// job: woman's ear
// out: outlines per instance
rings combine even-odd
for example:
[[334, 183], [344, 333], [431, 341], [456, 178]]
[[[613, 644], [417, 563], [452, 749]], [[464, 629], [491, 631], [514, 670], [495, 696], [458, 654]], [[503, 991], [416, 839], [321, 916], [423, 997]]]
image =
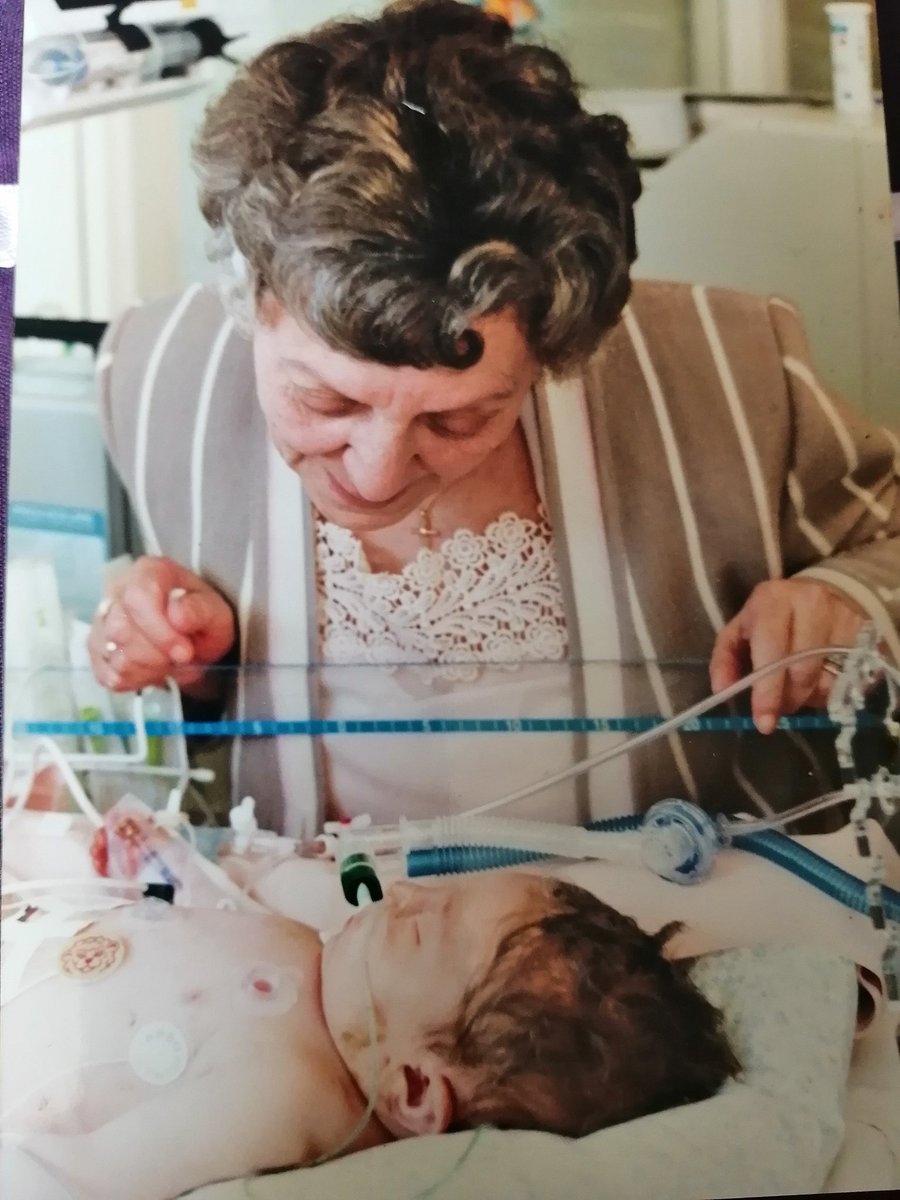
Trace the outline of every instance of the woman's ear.
[[392, 1074], [387, 1090], [386, 1105], [388, 1112], [381, 1118], [397, 1137], [418, 1136], [441, 1133], [449, 1129], [454, 1117], [454, 1104], [453, 1091], [445, 1064], [435, 1054], [423, 1053], [416, 1061], [399, 1064]]

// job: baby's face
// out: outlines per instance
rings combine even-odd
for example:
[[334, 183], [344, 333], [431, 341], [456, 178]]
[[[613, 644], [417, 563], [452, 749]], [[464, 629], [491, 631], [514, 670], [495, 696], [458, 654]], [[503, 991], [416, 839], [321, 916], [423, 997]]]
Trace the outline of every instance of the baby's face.
[[322, 1001], [327, 1023], [341, 1055], [367, 1094], [374, 1065], [369, 1033], [369, 994], [375, 1014], [379, 1064], [413, 1061], [427, 1041], [430, 1031], [443, 1027], [459, 1013], [466, 990], [489, 966], [504, 935], [538, 917], [545, 906], [543, 882], [532, 876], [500, 872], [433, 884], [398, 883], [389, 888], [383, 900], [360, 911], [324, 947], [322, 963]]

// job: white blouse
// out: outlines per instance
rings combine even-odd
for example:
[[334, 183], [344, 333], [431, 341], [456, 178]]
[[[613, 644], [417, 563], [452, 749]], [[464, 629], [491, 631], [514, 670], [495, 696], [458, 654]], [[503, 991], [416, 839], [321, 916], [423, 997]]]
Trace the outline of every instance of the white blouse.
[[[324, 716], [336, 720], [362, 717], [432, 719], [555, 717], [572, 715], [573, 669], [566, 661], [568, 646], [563, 598], [549, 524], [506, 512], [480, 535], [461, 528], [433, 549], [424, 548], [399, 572], [372, 573], [359, 540], [350, 531], [318, 518], [316, 542], [318, 624]], [[375, 821], [389, 818], [379, 807], [412, 818], [462, 811], [528, 784], [572, 762], [574, 742], [570, 734], [483, 733], [336, 735], [324, 738], [332, 816], [370, 813]], [[579, 817], [574, 785], [568, 781], [517, 804], [508, 814], [571, 822]]]
[[[322, 519], [317, 523], [317, 558], [319, 645], [323, 661], [330, 663], [414, 664], [502, 664], [563, 660], [567, 651], [566, 624], [562, 595], [548, 523], [525, 519], [509, 512], [490, 524], [483, 535], [460, 529], [434, 549], [421, 548], [414, 560], [397, 573], [371, 573], [360, 541], [349, 531]], [[477, 672], [462, 672], [473, 679]]]

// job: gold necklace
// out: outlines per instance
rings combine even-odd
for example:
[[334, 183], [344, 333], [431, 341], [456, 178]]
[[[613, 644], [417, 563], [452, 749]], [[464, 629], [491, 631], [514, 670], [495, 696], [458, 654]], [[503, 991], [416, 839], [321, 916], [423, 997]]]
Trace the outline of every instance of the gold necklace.
[[423, 545], [430, 550], [432, 549], [432, 543], [434, 539], [440, 536], [440, 531], [432, 526], [431, 521], [431, 515], [434, 499], [429, 504], [419, 510], [419, 526], [417, 530], [418, 535]]

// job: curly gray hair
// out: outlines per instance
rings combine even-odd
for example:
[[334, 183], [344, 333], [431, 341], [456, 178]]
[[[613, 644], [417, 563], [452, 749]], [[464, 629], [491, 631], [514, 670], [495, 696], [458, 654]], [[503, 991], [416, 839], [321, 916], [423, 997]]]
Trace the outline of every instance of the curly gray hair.
[[245, 330], [251, 328], [263, 295], [270, 294], [336, 350], [390, 365], [469, 367], [481, 356], [482, 343], [470, 324], [479, 317], [512, 308], [539, 363], [556, 372], [587, 359], [627, 302], [635, 246], [633, 206], [640, 192], [639, 174], [628, 156], [626, 126], [614, 116], [591, 116], [582, 109], [571, 73], [559, 55], [540, 46], [515, 44], [506, 22], [456, 0], [403, 0], [375, 19], [327, 23], [306, 36], [275, 43], [242, 69], [209, 111], [194, 144], [202, 213], [213, 231], [210, 255], [233, 268], [226, 293]]

